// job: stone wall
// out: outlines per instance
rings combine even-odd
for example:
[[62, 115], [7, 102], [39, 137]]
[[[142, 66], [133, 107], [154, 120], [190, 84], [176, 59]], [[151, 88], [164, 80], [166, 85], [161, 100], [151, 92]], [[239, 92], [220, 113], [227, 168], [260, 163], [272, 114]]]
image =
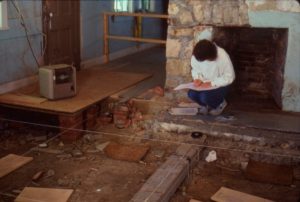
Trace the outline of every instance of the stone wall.
[[190, 68], [190, 60], [192, 53], [192, 51], [196, 41], [201, 38], [208, 38], [212, 31], [212, 26], [220, 26], [224, 25], [235, 26], [248, 26], [248, 15], [247, 11], [248, 7], [244, 0], [240, 0], [234, 1], [230, 0], [226, 1], [222, 0], [170, 0], [168, 12], [171, 18], [169, 23], [168, 32], [167, 48], [166, 52], [167, 60], [167, 76], [166, 87], [174, 87], [181, 83], [191, 81]]

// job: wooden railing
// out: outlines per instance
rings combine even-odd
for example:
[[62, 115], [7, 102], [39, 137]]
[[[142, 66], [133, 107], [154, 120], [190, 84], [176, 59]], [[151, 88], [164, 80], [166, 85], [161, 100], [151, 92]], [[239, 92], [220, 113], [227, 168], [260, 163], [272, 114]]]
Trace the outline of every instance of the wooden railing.
[[138, 42], [154, 43], [161, 44], [166, 44], [166, 40], [148, 38], [134, 37], [123, 36], [111, 35], [109, 33], [109, 16], [121, 16], [140, 17], [155, 18], [164, 19], [168, 19], [169, 17], [168, 15], [160, 14], [137, 13], [117, 12], [105, 12], [103, 13], [104, 17], [104, 22], [103, 26], [104, 34], [104, 49], [105, 63], [109, 62], [109, 41], [110, 39], [121, 40], [131, 41]]

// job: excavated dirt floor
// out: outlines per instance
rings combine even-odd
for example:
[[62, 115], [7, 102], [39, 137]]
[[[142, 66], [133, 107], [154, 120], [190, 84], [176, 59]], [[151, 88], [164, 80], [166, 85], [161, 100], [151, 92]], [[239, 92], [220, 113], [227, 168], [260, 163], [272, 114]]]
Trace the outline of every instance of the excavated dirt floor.
[[[116, 160], [108, 158], [104, 153], [95, 149], [97, 145], [108, 141], [121, 143], [126, 145], [131, 144], [137, 144], [137, 142], [129, 141], [123, 138], [113, 137], [108, 137], [99, 135], [85, 135], [83, 139], [70, 144], [63, 144], [57, 139], [53, 140], [47, 147], [64, 153], [60, 154], [56, 154], [34, 151], [26, 156], [31, 156], [35, 159], [28, 164], [21, 168], [0, 179], [0, 188], [1, 192], [0, 201], [2, 202], [14, 201], [14, 196], [18, 195], [18, 192], [26, 186], [53, 188], [70, 188], [75, 190], [70, 199], [71, 202], [102, 202], [129, 201], [147, 179], [165, 159], [176, 147], [164, 144], [149, 142], [143, 142], [142, 144], [150, 145], [151, 149], [145, 158], [140, 162], [129, 162]], [[27, 151], [40, 142], [28, 141], [25, 140], [35, 136], [47, 135], [46, 131], [27, 129], [23, 127], [18, 129], [11, 129], [2, 131], [0, 143], [0, 153], [2, 157], [10, 153], [21, 154]], [[34, 182], [30, 179], [39, 171], [44, 171], [44, 175], [38, 181]], [[83, 153], [78, 155], [78, 150]]]
[[[152, 141], [146, 140], [133, 134], [132, 129], [117, 129], [111, 124], [99, 127], [97, 131], [105, 131], [104, 135], [99, 132], [95, 134], [89, 133], [84, 136], [81, 140], [67, 144], [62, 144], [59, 139], [55, 139], [48, 144], [48, 149], [63, 151], [63, 154], [54, 154], [36, 151], [32, 151], [27, 155], [34, 157], [33, 161], [23, 167], [0, 179], [0, 188], [1, 192], [0, 201], [3, 202], [13, 201], [15, 196], [26, 186], [54, 188], [70, 188], [74, 190], [69, 202], [114, 202], [116, 201], [123, 202], [129, 201], [133, 196], [146, 181], [151, 174], [163, 163], [167, 157], [175, 151], [178, 145], [172, 143]], [[195, 168], [191, 170], [189, 177], [182, 185], [171, 200], [173, 202], [183, 202], [188, 201], [192, 198], [205, 202], [211, 201], [210, 197], [222, 186], [276, 201], [289, 202], [295, 202], [299, 201], [300, 195], [300, 183], [299, 179], [294, 181], [292, 185], [286, 186], [255, 182], [247, 180], [239, 167], [239, 163], [248, 158], [243, 155], [233, 151], [229, 152], [221, 150], [217, 150], [218, 160], [214, 162], [210, 163], [205, 162], [205, 157], [210, 149], [205, 149], [201, 152], [199, 161]], [[46, 136], [50, 138], [56, 134], [41, 128], [34, 128], [26, 126], [19, 126], [13, 125], [2, 130], [0, 137], [0, 153], [2, 157], [10, 153], [22, 154], [42, 142], [34, 141], [34, 137]], [[143, 144], [150, 145], [151, 148], [143, 160], [139, 162], [131, 162], [115, 160], [106, 156], [105, 153], [96, 149], [99, 145], [109, 141], [129, 145]], [[42, 170], [45, 174], [38, 181], [34, 182], [31, 180], [33, 175]], [[192, 141], [186, 133], [186, 138]], [[131, 138], [125, 135], [132, 134]], [[218, 142], [221, 146], [222, 139]], [[141, 137], [145, 138], [145, 134]]]

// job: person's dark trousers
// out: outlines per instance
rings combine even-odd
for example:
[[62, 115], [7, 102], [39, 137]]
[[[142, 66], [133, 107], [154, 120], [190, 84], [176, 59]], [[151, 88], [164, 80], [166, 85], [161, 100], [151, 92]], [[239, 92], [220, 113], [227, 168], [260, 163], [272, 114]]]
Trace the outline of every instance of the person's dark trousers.
[[216, 108], [223, 102], [226, 95], [229, 89], [229, 86], [224, 86], [226, 87], [221, 87], [217, 89], [212, 90], [202, 91], [189, 90], [188, 93], [188, 97], [191, 99], [195, 102], [202, 106], [209, 106], [209, 107], [214, 109]]

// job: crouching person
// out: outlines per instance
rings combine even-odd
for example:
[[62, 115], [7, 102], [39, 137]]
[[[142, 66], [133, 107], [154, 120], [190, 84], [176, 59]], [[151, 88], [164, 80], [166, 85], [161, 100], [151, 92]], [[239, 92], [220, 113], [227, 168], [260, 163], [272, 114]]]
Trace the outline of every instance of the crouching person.
[[200, 90], [202, 91], [189, 90], [188, 94], [189, 98], [200, 105], [199, 113], [204, 114], [217, 115], [221, 114], [227, 105], [225, 97], [229, 89], [230, 84], [234, 81], [235, 75], [232, 63], [229, 56], [223, 48], [219, 47], [214, 43], [207, 40], [200, 40], [196, 45], [193, 50], [193, 54], [191, 60], [191, 65], [192, 69], [191, 71], [194, 82], [195, 87], [206, 89], [213, 88], [210, 90]]

